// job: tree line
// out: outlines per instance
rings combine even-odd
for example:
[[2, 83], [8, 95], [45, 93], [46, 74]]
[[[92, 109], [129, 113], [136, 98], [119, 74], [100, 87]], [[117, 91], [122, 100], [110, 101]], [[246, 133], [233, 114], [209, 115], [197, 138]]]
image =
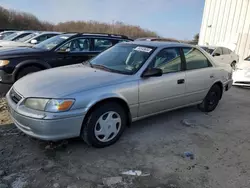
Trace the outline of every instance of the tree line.
[[144, 37], [158, 37], [156, 32], [144, 29], [139, 26], [129, 25], [125, 24], [121, 22], [116, 22], [112, 24], [107, 23], [103, 23], [95, 21], [72, 21], [55, 24], [39, 20], [36, 16], [28, 13], [11, 10], [6, 9], [0, 6], [0, 28], [3, 29], [26, 30], [54, 31], [69, 32], [80, 32], [103, 33], [108, 33], [126, 35], [133, 38]]

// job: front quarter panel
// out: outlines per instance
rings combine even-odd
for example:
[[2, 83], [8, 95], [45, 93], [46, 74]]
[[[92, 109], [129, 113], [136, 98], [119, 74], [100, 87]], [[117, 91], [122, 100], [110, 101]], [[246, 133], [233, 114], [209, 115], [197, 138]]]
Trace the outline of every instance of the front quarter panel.
[[138, 80], [133, 80], [135, 81], [131, 81], [123, 83], [102, 87], [81, 92], [79, 92], [69, 96], [66, 96], [66, 98], [73, 98], [77, 99], [72, 109], [80, 109], [87, 108], [88, 110], [92, 107], [99, 102], [107, 99], [116, 98], [120, 99], [126, 102], [130, 110], [131, 115], [132, 119], [137, 117], [138, 109]]

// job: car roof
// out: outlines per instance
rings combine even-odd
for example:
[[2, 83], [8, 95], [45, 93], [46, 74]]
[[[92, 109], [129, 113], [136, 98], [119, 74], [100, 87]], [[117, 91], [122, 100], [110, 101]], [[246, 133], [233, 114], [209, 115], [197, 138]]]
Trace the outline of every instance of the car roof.
[[220, 46], [211, 46], [199, 45], [199, 47], [201, 47], [202, 49], [202, 47], [210, 49], [215, 49], [219, 47], [222, 47]]
[[38, 35], [47, 34], [64, 34], [62, 32], [48, 31], [42, 31], [38, 33], [40, 34]]
[[193, 45], [183, 43], [173, 42], [156, 41], [155, 41], [133, 41], [129, 42], [126, 43], [130, 44], [133, 44], [146, 46], [159, 48], [174, 47], [193, 47]]

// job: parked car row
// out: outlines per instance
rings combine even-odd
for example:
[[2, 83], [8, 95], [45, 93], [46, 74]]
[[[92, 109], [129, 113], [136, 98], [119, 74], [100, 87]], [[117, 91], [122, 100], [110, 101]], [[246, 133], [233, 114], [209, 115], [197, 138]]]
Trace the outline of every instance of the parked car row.
[[210, 112], [216, 108], [225, 91], [229, 90], [232, 84], [232, 68], [226, 64], [216, 62], [213, 57], [199, 47], [186, 44], [169, 42], [144, 40], [133, 41], [126, 36], [106, 34], [94, 34], [64, 33], [46, 40], [32, 47], [20, 47], [0, 50], [0, 82], [14, 83], [6, 96], [9, 111], [13, 121], [19, 129], [30, 136], [44, 140], [57, 140], [75, 137], [80, 137], [88, 144], [95, 147], [105, 147], [115, 143], [120, 137], [125, 129], [131, 122], [157, 114], [175, 109], [193, 105], [197, 105], [201, 111]]
[[[68, 65], [80, 63], [86, 61], [95, 56], [101, 52], [120, 42], [127, 41], [133, 41], [125, 36], [120, 35], [104, 34], [95, 34], [87, 33], [83, 34], [75, 33], [63, 33], [65, 34], [46, 32], [41, 32], [40, 34], [32, 33], [33, 37], [27, 37], [31, 35], [27, 35], [21, 39], [28, 38], [30, 39], [26, 40], [31, 42], [35, 40], [39, 42], [41, 37], [52, 37], [47, 39], [32, 47], [16, 47], [6, 48], [0, 49], [0, 82], [8, 84], [12, 84], [19, 79], [24, 76], [31, 73], [51, 68]], [[50, 36], [55, 35], [57, 36]]]
[[[45, 31], [47, 32], [35, 31], [17, 31], [19, 32], [15, 32], [4, 37], [0, 41], [0, 49], [12, 47], [30, 47], [41, 42], [50, 38], [57, 35], [62, 34], [61, 32], [51, 32]], [[5, 34], [3, 31], [3, 35]], [[8, 32], [10, 32], [9, 30]]]

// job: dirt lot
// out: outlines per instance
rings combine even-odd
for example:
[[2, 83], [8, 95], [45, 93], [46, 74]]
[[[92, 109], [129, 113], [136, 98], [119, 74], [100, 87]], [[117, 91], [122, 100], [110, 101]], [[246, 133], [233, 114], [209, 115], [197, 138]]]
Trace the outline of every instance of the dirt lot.
[[[5, 109], [1, 104], [1, 123], [6, 125], [0, 126], [0, 187], [29, 188], [59, 187], [76, 188], [104, 187], [103, 178], [109, 178], [110, 187], [133, 188], [211, 188], [250, 188], [250, 182], [250, 128], [250, 100], [249, 89], [232, 88], [224, 97], [217, 109], [213, 112], [208, 114], [201, 113], [194, 107], [184, 109], [160, 115], [134, 123], [132, 127], [127, 129], [120, 141], [111, 147], [100, 149], [89, 148], [80, 139], [75, 139], [54, 143], [38, 141], [22, 134], [12, 125], [7, 117]], [[132, 170], [139, 170], [149, 175], [143, 176], [131, 176], [121, 175], [121, 172]], [[194, 160], [183, 156], [184, 151], [191, 151], [194, 155]], [[187, 126], [180, 122], [184, 119], [196, 121], [193, 125]]]

